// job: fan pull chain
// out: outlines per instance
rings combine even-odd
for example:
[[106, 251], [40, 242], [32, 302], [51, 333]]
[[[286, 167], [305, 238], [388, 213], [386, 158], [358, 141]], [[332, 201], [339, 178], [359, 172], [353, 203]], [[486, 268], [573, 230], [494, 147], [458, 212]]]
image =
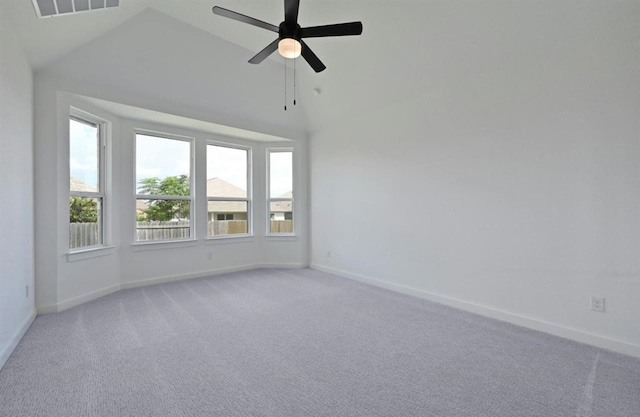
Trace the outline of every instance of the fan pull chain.
[[286, 105], [287, 99], [287, 60], [288, 59], [284, 58], [284, 103], [284, 111], [287, 111], [287, 107]]
[[297, 58], [295, 58], [293, 59], [294, 63], [293, 70], [294, 77], [293, 81], [294, 81], [293, 85], [294, 89], [293, 96], [293, 104], [295, 107], [296, 103], [296, 64]]

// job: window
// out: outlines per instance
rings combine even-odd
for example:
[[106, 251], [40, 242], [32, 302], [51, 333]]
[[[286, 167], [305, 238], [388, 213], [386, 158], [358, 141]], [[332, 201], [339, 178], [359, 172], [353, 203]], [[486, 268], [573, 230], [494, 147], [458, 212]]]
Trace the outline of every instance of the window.
[[272, 149], [268, 151], [268, 192], [269, 220], [269, 234], [293, 234], [294, 230], [293, 215], [293, 151], [284, 149]]
[[249, 149], [216, 144], [207, 144], [207, 193], [208, 215], [208, 237], [220, 237], [232, 235], [248, 235], [250, 230], [250, 168], [250, 153]]
[[191, 222], [193, 197], [192, 186], [192, 140], [184, 138], [175, 138], [142, 133], [136, 133], [136, 235], [135, 240], [140, 242], [149, 241], [183, 240], [193, 238], [192, 221]]
[[74, 110], [69, 120], [69, 158], [70, 180], [69, 229], [69, 250], [75, 250], [96, 247], [104, 245], [104, 208], [105, 204], [104, 165], [105, 144], [104, 133], [104, 123], [90, 116]]

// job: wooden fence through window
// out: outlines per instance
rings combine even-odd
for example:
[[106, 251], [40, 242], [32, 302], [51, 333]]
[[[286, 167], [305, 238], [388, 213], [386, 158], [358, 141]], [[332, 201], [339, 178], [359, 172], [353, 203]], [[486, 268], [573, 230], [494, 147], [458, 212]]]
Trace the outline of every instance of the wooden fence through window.
[[[173, 221], [162, 222], [158, 221], [146, 222], [137, 222], [136, 227], [136, 233], [137, 241], [147, 241], [170, 240], [188, 239], [190, 235], [189, 220]], [[97, 223], [70, 223], [69, 236], [69, 247], [72, 249], [86, 247], [95, 246], [100, 244], [100, 231]], [[208, 236], [221, 236], [247, 233], [247, 220], [229, 220], [225, 221], [209, 221], [207, 226], [208, 228]], [[270, 229], [271, 233], [293, 233], [293, 220], [270, 220]]]

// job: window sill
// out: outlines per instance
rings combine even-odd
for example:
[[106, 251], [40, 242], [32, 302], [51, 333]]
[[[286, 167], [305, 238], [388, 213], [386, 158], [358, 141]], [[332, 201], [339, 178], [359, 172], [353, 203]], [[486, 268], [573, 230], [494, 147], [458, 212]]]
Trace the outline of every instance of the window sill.
[[67, 262], [73, 262], [99, 257], [113, 255], [115, 252], [115, 246], [102, 246], [98, 247], [83, 249], [67, 253]]
[[191, 247], [195, 247], [198, 243], [196, 239], [189, 239], [187, 240], [173, 240], [155, 241], [151, 241], [135, 242], [131, 244], [132, 250], [134, 252], [157, 250], [171, 249], [176, 248]]
[[208, 237], [206, 238], [205, 243], [207, 245], [226, 244], [239, 243], [246, 243], [253, 242], [254, 236], [246, 234], [248, 235], [231, 235]]
[[263, 238], [267, 241], [297, 241], [298, 239], [298, 235], [292, 234], [269, 234]]

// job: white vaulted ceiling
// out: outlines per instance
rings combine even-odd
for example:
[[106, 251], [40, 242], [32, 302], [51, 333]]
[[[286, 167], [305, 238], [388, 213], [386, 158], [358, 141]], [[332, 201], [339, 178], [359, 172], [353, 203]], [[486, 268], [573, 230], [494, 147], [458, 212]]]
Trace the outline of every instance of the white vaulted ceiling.
[[[10, 16], [25, 48], [29, 59], [36, 69], [64, 55], [74, 49], [102, 35], [146, 8], [152, 8], [195, 27], [206, 31], [250, 50], [261, 49], [265, 46], [264, 42], [273, 40], [274, 33], [212, 15], [211, 8], [216, 5], [277, 25], [283, 20], [283, 0], [121, 0], [118, 7], [82, 13], [37, 19], [32, 2], [28, 0], [2, 0], [2, 5]], [[302, 0], [300, 10], [299, 21], [302, 26], [310, 26], [347, 21], [361, 20], [365, 13], [367, 4], [376, 2], [326, 0], [322, 1]], [[382, 3], [399, 3], [386, 1]]]
[[[553, 78], [552, 69], [545, 66], [545, 59], [582, 43], [586, 34], [625, 29], [638, 23], [638, 6], [611, 8], [606, 1], [506, 0], [301, 0], [299, 22], [302, 27], [360, 20], [364, 27], [362, 36], [311, 39], [307, 42], [328, 68], [316, 75], [301, 58], [297, 62], [299, 108], [307, 132], [312, 133], [353, 117], [365, 115], [373, 109], [407, 100], [419, 94], [431, 96], [435, 106], [454, 89], [466, 88], [467, 94], [480, 94], [482, 86], [499, 77], [518, 77], [524, 72]], [[35, 69], [47, 68], [89, 42], [113, 34], [113, 29], [146, 12], [147, 19], [163, 15], [182, 24], [167, 25], [167, 30], [193, 30], [231, 42], [240, 52], [232, 57], [241, 65], [251, 66], [245, 62], [275, 38], [274, 33], [212, 14], [211, 9], [215, 4], [276, 25], [283, 20], [283, 0], [120, 0], [120, 7], [92, 12], [37, 19], [31, 0], [2, 0], [1, 5], [12, 21], [28, 57]], [[219, 80], [213, 74], [194, 83], [222, 82], [242, 86], [247, 82], [243, 78]], [[249, 72], [263, 78], [259, 82], [282, 86], [282, 77], [267, 73]], [[195, 51], [212, 59], [231, 59], [216, 49], [212, 40], [212, 48]], [[277, 65], [282, 68], [283, 59], [274, 53], [271, 58], [259, 65]], [[316, 87], [323, 92], [318, 96], [312, 93]], [[567, 65], [575, 65], [567, 55]], [[521, 81], [531, 82], [530, 77]]]

